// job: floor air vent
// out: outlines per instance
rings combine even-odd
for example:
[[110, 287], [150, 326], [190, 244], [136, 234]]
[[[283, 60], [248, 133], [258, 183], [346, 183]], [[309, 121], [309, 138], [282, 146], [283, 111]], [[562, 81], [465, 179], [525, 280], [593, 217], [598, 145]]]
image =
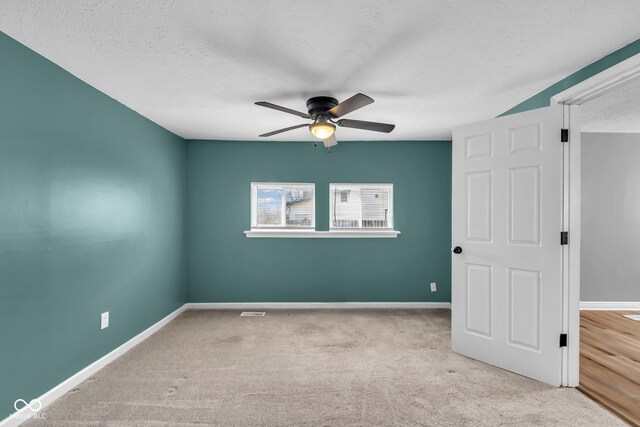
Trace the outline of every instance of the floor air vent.
[[239, 315], [242, 317], [261, 317], [265, 316], [266, 313], [264, 312], [243, 312]]

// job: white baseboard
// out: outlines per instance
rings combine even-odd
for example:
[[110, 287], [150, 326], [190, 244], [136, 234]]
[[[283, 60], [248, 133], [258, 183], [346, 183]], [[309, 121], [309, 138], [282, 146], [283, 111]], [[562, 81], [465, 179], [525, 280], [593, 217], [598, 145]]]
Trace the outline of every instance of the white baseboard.
[[131, 339], [83, 369], [45, 393], [38, 398], [42, 405], [38, 412], [33, 411], [27, 406], [19, 411], [15, 412], [0, 422], [0, 427], [15, 427], [29, 420], [33, 416], [45, 413], [44, 409], [52, 403], [90, 377], [156, 332], [186, 310], [185, 304]]
[[591, 301], [580, 301], [580, 310], [640, 310], [640, 302], [613, 302]]
[[188, 309], [197, 309], [201, 310], [206, 309], [218, 310], [229, 309], [243, 310], [266, 309], [433, 309], [440, 308], [451, 309], [451, 304], [447, 302], [257, 302], [253, 303], [188, 303], [184, 305]]

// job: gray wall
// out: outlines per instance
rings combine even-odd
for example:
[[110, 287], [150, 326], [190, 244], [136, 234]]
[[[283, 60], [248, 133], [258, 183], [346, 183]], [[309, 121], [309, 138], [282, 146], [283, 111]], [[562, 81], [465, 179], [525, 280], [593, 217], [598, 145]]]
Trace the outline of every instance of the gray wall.
[[582, 133], [582, 195], [581, 296], [581, 301], [640, 301], [640, 134], [606, 133]]

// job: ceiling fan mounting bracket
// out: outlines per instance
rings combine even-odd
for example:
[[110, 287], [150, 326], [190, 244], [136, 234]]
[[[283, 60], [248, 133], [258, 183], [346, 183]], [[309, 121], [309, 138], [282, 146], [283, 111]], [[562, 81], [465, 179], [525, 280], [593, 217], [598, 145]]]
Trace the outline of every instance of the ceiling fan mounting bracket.
[[339, 104], [338, 103], [337, 99], [331, 97], [321, 96], [317, 97], [313, 97], [307, 100], [306, 104], [308, 109], [308, 113], [314, 120], [320, 117], [325, 117], [329, 118], [331, 115], [326, 112]]

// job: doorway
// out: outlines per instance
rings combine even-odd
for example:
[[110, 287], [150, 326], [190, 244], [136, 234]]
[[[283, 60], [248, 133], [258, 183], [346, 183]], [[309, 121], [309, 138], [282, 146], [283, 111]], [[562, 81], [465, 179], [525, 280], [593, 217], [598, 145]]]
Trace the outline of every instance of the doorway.
[[579, 134], [573, 136], [568, 147], [569, 191], [571, 243], [569, 247], [569, 293], [580, 296], [580, 316], [569, 316], [569, 323], [579, 323], [579, 346], [579, 362], [570, 358], [574, 369], [579, 366], [579, 382], [578, 389], [632, 425], [640, 425], [640, 322], [633, 319], [640, 314], [640, 264], [636, 261], [640, 248], [640, 133], [640, 57], [637, 55], [554, 97], [553, 101], [564, 104], [569, 116], [580, 117]]
[[635, 78], [581, 105], [581, 246], [580, 381], [579, 390], [632, 425], [640, 426], [640, 320], [634, 320], [634, 315], [640, 317], [640, 265], [637, 261], [640, 250], [640, 78]]
[[[453, 144], [453, 208], [452, 315], [452, 345], [454, 350], [468, 356], [551, 384], [574, 387], [579, 386], [581, 255], [581, 130], [580, 116], [582, 105], [624, 85], [640, 75], [640, 55], [636, 55], [553, 97], [549, 107], [503, 117], [454, 129]], [[504, 254], [518, 253], [522, 242], [506, 240], [508, 245], [503, 249], [505, 239], [493, 231], [514, 230], [508, 223], [516, 216], [493, 219], [519, 205], [528, 215], [520, 216], [527, 219], [523, 232], [530, 237], [525, 243], [537, 248], [550, 248], [546, 253], [561, 263], [560, 278], [546, 273], [547, 266], [525, 268], [534, 279], [517, 283], [507, 275], [516, 268], [507, 264], [510, 258]], [[563, 149], [553, 158], [561, 162], [561, 179], [555, 174], [533, 174], [527, 191], [515, 191], [505, 203], [497, 203], [513, 183], [516, 169], [537, 167], [536, 153], [553, 151], [559, 141]], [[505, 342], [516, 348], [518, 329], [527, 332], [529, 350], [556, 352], [549, 360], [528, 361], [524, 367], [516, 364], [526, 353], [507, 357], [500, 345]], [[562, 294], [548, 300], [561, 304], [558, 317], [545, 313], [544, 319], [553, 318], [550, 327], [543, 328], [535, 316], [543, 297], [557, 291], [558, 286]], [[539, 220], [545, 215], [537, 206], [549, 207], [548, 203], [536, 203], [551, 194], [558, 194], [562, 206], [554, 211], [562, 219]], [[535, 223], [559, 233], [538, 241]], [[514, 290], [520, 292], [530, 290], [531, 296], [521, 306]], [[550, 340], [538, 348], [531, 344], [538, 337]], [[529, 313], [532, 321], [516, 321], [523, 313]], [[534, 366], [546, 374], [529, 373]], [[559, 362], [559, 377], [553, 371]], [[527, 350], [527, 345], [520, 345], [520, 350]], [[527, 205], [524, 194], [532, 201]], [[508, 287], [498, 282], [505, 279]], [[524, 129], [529, 135], [522, 139]], [[553, 245], [561, 245], [559, 252]], [[527, 329], [527, 325], [540, 326]], [[561, 126], [554, 120], [559, 117]], [[547, 165], [541, 170], [550, 171]], [[561, 348], [558, 354], [553, 347]]]

